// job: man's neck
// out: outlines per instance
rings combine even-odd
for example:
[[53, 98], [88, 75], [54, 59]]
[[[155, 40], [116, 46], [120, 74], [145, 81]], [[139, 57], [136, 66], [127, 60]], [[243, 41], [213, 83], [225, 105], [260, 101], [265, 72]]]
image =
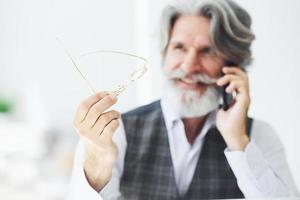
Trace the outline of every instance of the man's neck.
[[205, 116], [193, 118], [184, 118], [182, 119], [184, 124], [186, 136], [190, 144], [193, 144], [196, 138], [200, 132], [203, 127], [205, 121], [208, 115]]

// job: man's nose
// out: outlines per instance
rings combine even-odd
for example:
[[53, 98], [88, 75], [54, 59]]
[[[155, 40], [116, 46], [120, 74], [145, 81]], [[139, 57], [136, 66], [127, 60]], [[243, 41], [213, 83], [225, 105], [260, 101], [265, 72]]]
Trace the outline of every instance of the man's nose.
[[185, 57], [181, 67], [183, 71], [187, 74], [189, 74], [197, 72], [201, 72], [203, 67], [202, 66], [200, 58], [195, 49], [190, 49], [192, 50], [189, 50]]

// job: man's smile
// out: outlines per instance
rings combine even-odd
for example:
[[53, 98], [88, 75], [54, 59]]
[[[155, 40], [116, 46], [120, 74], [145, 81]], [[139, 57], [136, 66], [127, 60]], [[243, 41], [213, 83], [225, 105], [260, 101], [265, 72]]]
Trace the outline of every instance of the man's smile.
[[182, 88], [186, 89], [197, 90], [202, 90], [208, 86], [209, 86], [209, 85], [199, 81], [193, 80], [195, 79], [187, 78], [176, 78], [172, 80], [176, 83], [175, 84]]

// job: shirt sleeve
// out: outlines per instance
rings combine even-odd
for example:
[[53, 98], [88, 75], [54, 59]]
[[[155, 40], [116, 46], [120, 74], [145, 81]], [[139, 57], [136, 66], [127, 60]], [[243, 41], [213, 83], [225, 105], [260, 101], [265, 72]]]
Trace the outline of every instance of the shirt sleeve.
[[113, 140], [116, 144], [118, 148], [118, 153], [119, 151], [118, 157], [113, 167], [111, 180], [108, 183], [99, 193], [90, 186], [85, 175], [83, 166], [85, 154], [85, 149], [84, 142], [80, 139], [77, 145], [75, 154], [73, 167], [69, 189], [67, 196], [67, 200], [87, 200], [85, 199], [94, 200], [103, 200], [108, 199], [112, 200], [121, 198], [121, 194], [119, 189], [120, 179], [122, 175], [124, 162], [125, 153], [127, 145], [124, 127], [121, 120], [120, 126], [117, 130], [113, 137]]
[[224, 153], [231, 168], [237, 179], [238, 185], [246, 198], [278, 197], [291, 197], [300, 196], [289, 169], [286, 158], [283, 146], [273, 128], [263, 122], [255, 120], [252, 127], [250, 142], [244, 151], [230, 151], [226, 148]]

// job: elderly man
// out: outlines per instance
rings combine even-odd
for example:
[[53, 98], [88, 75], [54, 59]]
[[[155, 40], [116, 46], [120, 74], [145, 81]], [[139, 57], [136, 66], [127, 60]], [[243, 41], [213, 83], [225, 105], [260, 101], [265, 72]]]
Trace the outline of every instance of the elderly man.
[[[69, 199], [115, 199], [119, 198], [132, 199], [202, 199], [258, 197], [281, 197], [294, 196], [298, 194], [287, 164], [283, 148], [273, 129], [266, 123], [247, 117], [250, 102], [248, 78], [244, 68], [252, 61], [250, 47], [254, 38], [251, 28], [251, 18], [245, 10], [231, 0], [183, 0], [173, 2], [163, 10], [161, 29], [161, 38], [165, 80], [165, 87], [162, 99], [124, 114], [121, 116], [118, 111], [105, 111], [117, 101], [113, 95], [103, 92], [93, 95], [81, 103], [76, 114], [74, 123], [80, 138], [75, 160]], [[222, 88], [228, 94], [237, 93], [228, 110], [219, 107]]]

